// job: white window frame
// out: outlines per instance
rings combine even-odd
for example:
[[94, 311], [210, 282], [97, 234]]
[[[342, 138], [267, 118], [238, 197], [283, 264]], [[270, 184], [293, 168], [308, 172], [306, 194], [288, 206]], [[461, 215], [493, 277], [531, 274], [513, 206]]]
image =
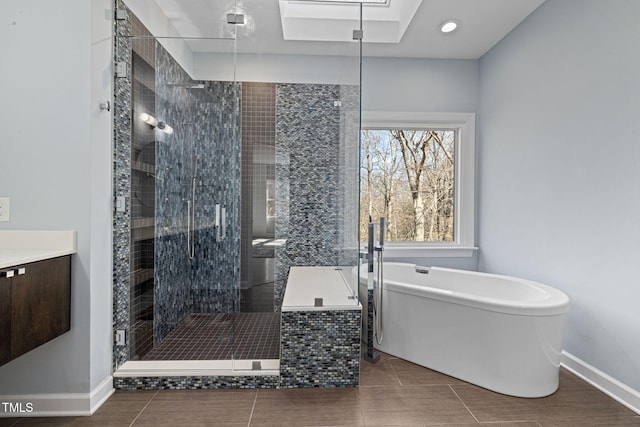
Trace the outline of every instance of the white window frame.
[[455, 145], [455, 183], [454, 242], [386, 242], [385, 247], [385, 254], [389, 257], [471, 257], [477, 248], [475, 242], [475, 113], [446, 113], [362, 111], [361, 129], [366, 130], [408, 129], [425, 130], [431, 129], [446, 130], [455, 130], [458, 136]]

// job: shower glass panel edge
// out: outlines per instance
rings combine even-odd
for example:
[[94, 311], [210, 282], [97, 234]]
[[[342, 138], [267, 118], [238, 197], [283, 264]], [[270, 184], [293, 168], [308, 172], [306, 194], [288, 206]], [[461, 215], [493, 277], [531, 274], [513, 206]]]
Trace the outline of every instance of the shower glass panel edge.
[[[114, 330], [126, 338], [114, 345], [114, 371], [118, 371], [126, 361], [212, 359], [207, 354], [178, 346], [154, 355], [160, 343], [170, 340], [177, 324], [196, 314], [202, 324], [224, 323], [228, 325], [216, 351], [225, 351], [229, 370], [233, 356], [233, 314], [238, 308], [238, 237], [239, 224], [234, 224], [239, 196], [232, 183], [206, 181], [209, 176], [218, 174], [222, 168], [238, 169], [237, 154], [224, 152], [227, 146], [231, 152], [237, 145], [238, 106], [232, 72], [218, 82], [194, 81], [186, 70], [184, 52], [203, 43], [228, 58], [234, 53], [234, 35], [221, 33], [211, 37], [188, 38], [166, 33], [152, 36], [146, 27], [158, 29], [158, 23], [148, 16], [142, 21], [130, 10], [147, 10], [154, 2], [116, 0], [115, 57], [116, 67], [114, 103], [115, 114], [114, 197], [119, 206], [114, 217]], [[204, 149], [201, 143], [218, 143], [223, 149]], [[207, 319], [208, 314], [222, 314], [222, 319]], [[214, 103], [225, 108], [207, 108]], [[187, 325], [181, 333], [188, 333], [191, 325]], [[232, 64], [233, 60], [226, 60], [222, 66]]]
[[346, 44], [346, 50], [343, 60], [343, 71], [340, 83], [340, 153], [338, 157], [338, 162], [341, 172], [339, 176], [339, 193], [341, 197], [337, 225], [340, 235], [339, 240], [340, 246], [338, 266], [342, 268], [343, 277], [349, 288], [356, 304], [360, 302], [359, 285], [360, 268], [354, 268], [359, 265], [360, 260], [359, 235], [359, 223], [360, 147], [361, 103], [362, 47], [362, 35], [363, 3], [354, 6], [356, 27], [353, 32], [353, 39]]

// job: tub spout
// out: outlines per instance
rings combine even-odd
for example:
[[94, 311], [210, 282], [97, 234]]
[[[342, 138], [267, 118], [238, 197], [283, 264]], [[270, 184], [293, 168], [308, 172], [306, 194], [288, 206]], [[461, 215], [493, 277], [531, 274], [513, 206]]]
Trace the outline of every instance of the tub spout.
[[[378, 224], [374, 223], [370, 223], [368, 227], [368, 279], [369, 283], [373, 282], [373, 314], [375, 326], [374, 331], [375, 338], [378, 344], [382, 343], [383, 336], [382, 323], [382, 305], [384, 281], [383, 267], [384, 236], [386, 224], [385, 217], [381, 217]], [[377, 277], [374, 281], [374, 252], [378, 252], [377, 263], [378, 261]], [[376, 226], [379, 226], [379, 236], [378, 245], [375, 244], [376, 230]]]
[[368, 223], [368, 242], [367, 251], [368, 273], [373, 273], [374, 269], [374, 252], [376, 249], [375, 241], [376, 227], [377, 224], [373, 223]]
[[[380, 263], [382, 260], [382, 254], [384, 247], [384, 238], [385, 228], [388, 224], [385, 220], [385, 218], [381, 217], [379, 223], [374, 223], [372, 222], [368, 224], [368, 244], [367, 249], [368, 271], [371, 274], [374, 270], [374, 256], [375, 252], [379, 252], [378, 258]], [[377, 245], [376, 242], [377, 227], [379, 227], [379, 233]]]

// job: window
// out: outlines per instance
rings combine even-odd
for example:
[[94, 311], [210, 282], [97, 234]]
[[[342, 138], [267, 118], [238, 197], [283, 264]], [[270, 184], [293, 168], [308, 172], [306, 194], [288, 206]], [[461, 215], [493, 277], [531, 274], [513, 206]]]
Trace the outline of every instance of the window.
[[[436, 114], [432, 113], [398, 113], [362, 112], [361, 155], [361, 188], [360, 227], [361, 241], [366, 241], [367, 223], [385, 217], [389, 222], [385, 236], [390, 248], [411, 251], [428, 248], [443, 251], [443, 256], [469, 256], [474, 247], [474, 176], [475, 114], [467, 113]], [[467, 249], [456, 253], [449, 249]], [[413, 256], [405, 252], [403, 256]]]

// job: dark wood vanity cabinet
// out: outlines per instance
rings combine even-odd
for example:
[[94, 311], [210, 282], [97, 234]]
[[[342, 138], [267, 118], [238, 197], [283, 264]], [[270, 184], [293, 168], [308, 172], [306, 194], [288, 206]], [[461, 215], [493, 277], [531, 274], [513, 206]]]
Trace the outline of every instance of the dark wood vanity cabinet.
[[7, 278], [5, 272], [0, 272], [0, 365], [4, 364], [11, 360], [11, 352], [10, 348], [11, 336], [11, 279]]
[[0, 270], [0, 364], [6, 363], [58, 336], [70, 330], [71, 262], [71, 256], [63, 256]]

